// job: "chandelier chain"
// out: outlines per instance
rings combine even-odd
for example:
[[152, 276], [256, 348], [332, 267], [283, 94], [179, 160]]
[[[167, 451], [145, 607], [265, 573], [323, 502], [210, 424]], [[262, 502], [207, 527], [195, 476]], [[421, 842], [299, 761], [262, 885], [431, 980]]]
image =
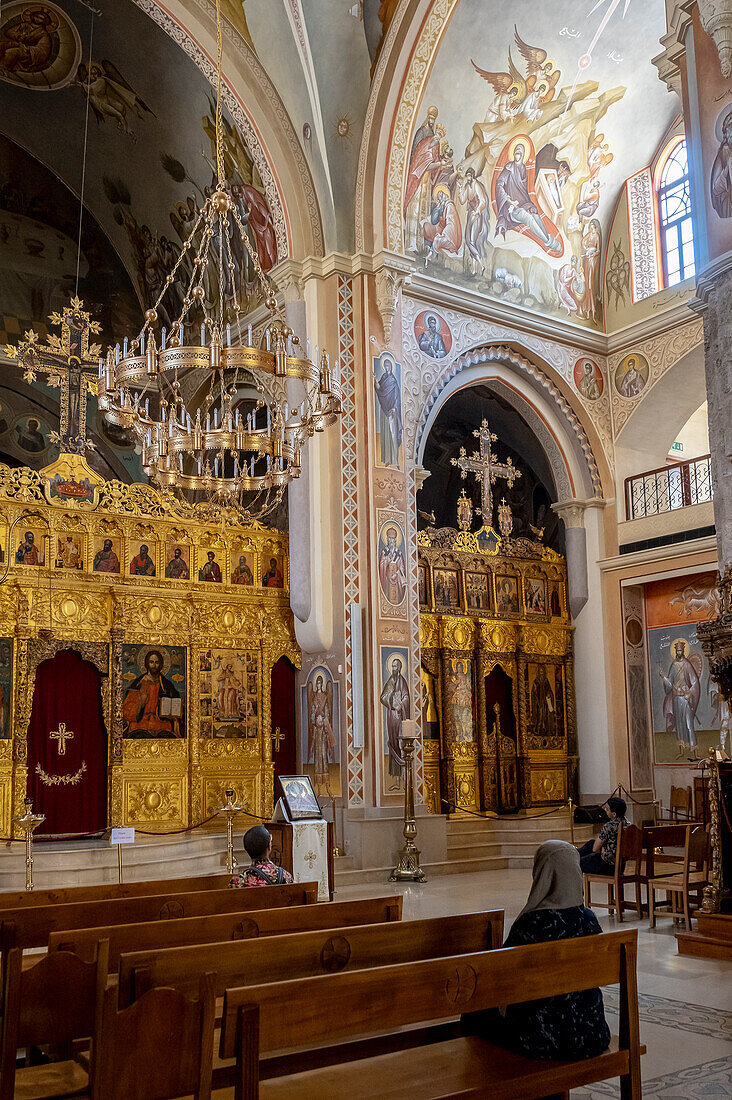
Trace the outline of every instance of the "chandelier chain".
[[216, 142], [217, 176], [218, 187], [223, 188], [225, 180], [223, 141], [222, 100], [223, 45], [222, 24], [220, 5], [220, 0], [216, 0], [217, 55], [216, 116], [215, 120]]

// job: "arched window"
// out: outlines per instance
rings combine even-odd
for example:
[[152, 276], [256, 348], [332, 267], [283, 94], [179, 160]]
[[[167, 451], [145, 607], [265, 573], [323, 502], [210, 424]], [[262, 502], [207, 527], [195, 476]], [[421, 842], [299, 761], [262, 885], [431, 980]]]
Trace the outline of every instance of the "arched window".
[[664, 287], [673, 286], [693, 276], [695, 271], [693, 232], [689, 172], [686, 140], [682, 139], [672, 146], [663, 161], [658, 180], [657, 195], [661, 253]]

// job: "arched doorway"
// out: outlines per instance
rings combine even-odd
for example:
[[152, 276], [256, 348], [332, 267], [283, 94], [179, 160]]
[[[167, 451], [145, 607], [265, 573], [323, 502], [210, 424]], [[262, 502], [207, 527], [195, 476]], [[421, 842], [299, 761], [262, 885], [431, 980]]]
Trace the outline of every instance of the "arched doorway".
[[[274, 737], [272, 745], [272, 757], [274, 765], [275, 776], [293, 774], [296, 770], [296, 722], [295, 717], [296, 695], [296, 669], [287, 657], [282, 656], [273, 667], [271, 675], [271, 732]], [[280, 738], [276, 737], [279, 729]]]
[[513, 699], [513, 680], [500, 665], [496, 665], [485, 679], [484, 685], [487, 721], [487, 727], [492, 733], [491, 744], [494, 748], [496, 758], [484, 760], [486, 769], [493, 771], [493, 782], [495, 786], [495, 800], [499, 813], [516, 812], [520, 807], [516, 726]]
[[44, 814], [46, 820], [37, 831], [37, 835], [60, 837], [101, 832], [107, 827], [107, 736], [103, 716], [101, 690], [102, 673], [73, 650], [62, 650], [53, 657], [41, 663], [37, 669], [27, 743], [28, 763], [28, 789], [36, 811]]

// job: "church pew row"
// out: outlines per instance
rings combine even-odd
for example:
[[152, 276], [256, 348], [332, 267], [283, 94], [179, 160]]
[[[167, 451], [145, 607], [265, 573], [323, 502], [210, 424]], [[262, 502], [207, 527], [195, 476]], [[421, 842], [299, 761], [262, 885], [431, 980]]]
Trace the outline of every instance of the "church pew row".
[[358, 969], [485, 950], [500, 947], [503, 937], [503, 910], [490, 912], [387, 924], [333, 927], [328, 929], [270, 936], [263, 941], [223, 942], [160, 950], [136, 951], [122, 955], [119, 964], [119, 1007], [126, 1007], [151, 987], [170, 986], [191, 996], [195, 995], [201, 976], [209, 973], [215, 975], [216, 995], [222, 995], [229, 987], [261, 983], [263, 974], [272, 982], [336, 972], [345, 969]]
[[[116, 968], [120, 957], [124, 952], [150, 951], [157, 952], [193, 945], [238, 941], [279, 934], [365, 924], [369, 925], [401, 920], [402, 896], [389, 897], [347, 902], [326, 902], [307, 905], [231, 913], [125, 925], [116, 925], [51, 932], [48, 943], [48, 951], [69, 950], [87, 960], [93, 957], [98, 942], [108, 939], [110, 968]], [[260, 893], [266, 887], [238, 893]]]
[[[622, 1100], [641, 1100], [641, 1086], [636, 964], [636, 930], [624, 930], [591, 937], [353, 971], [226, 990], [220, 1044], [221, 1059], [236, 1058], [236, 1100], [330, 1100], [382, 1100], [388, 1081], [388, 1095], [407, 1100], [490, 1096], [492, 1100], [533, 1100], [620, 1076]], [[464, 1034], [455, 1016], [596, 987], [619, 984], [619, 1036], [598, 1056], [574, 1062], [531, 1060], [501, 1049], [480, 1036]], [[215, 1088], [231, 1084], [229, 1068], [214, 1070]]]
[[0, 911], [12, 908], [34, 908], [45, 905], [155, 895], [170, 892], [197, 891], [227, 888], [231, 877], [224, 873], [205, 876], [189, 876], [181, 878], [149, 880], [118, 884], [114, 883], [41, 889], [29, 893], [24, 891], [0, 891]]
[[231, 889], [178, 892], [149, 896], [48, 905], [27, 910], [22, 907], [0, 911], [0, 945], [4, 954], [11, 947], [29, 948], [46, 946], [50, 935], [54, 931], [165, 920], [184, 917], [205, 916], [221, 913], [310, 904], [317, 902], [318, 884], [313, 882], [248, 889]]

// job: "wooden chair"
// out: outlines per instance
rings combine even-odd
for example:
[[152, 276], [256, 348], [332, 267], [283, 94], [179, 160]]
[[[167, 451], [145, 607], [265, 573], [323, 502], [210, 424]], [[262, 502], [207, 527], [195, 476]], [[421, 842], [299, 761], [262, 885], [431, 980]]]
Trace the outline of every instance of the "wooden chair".
[[[618, 921], [623, 922], [623, 910], [634, 908], [640, 920], [644, 916], [641, 895], [641, 884], [644, 880], [641, 869], [643, 851], [641, 830], [634, 825], [625, 825], [621, 823], [618, 830], [615, 864], [612, 873], [607, 875], [588, 873], [584, 873], [584, 903], [586, 907], [599, 906], [616, 913]], [[607, 886], [607, 903], [591, 902], [591, 885], [592, 881]], [[625, 900], [624, 891], [627, 884], [633, 884], [635, 889], [635, 900], [631, 902]]]
[[[314, 1100], [340, 1100], [356, 1093], [361, 1100], [380, 1100], [386, 1092], [403, 1100], [421, 1100], [425, 1097], [490, 1097], [499, 1100], [537, 1100], [554, 1093], [568, 1100], [570, 1089], [619, 1076], [622, 1100], [641, 1100], [641, 1084], [636, 967], [637, 931], [621, 930], [596, 936], [441, 958], [227, 990], [222, 1021], [220, 1058], [236, 1058], [236, 1100]], [[493, 1045], [487, 1037], [465, 1033], [455, 1016], [611, 984], [619, 985], [618, 1036], [601, 1055], [571, 1062], [528, 1059]]]
[[[68, 1095], [88, 1087], [87, 1073], [71, 1057], [72, 1041], [91, 1038], [107, 981], [108, 965], [108, 941], [98, 943], [95, 961], [87, 963], [70, 952], [59, 952], [44, 956], [33, 966], [23, 970], [23, 951], [16, 948], [9, 953], [4, 973], [4, 1006], [0, 1047], [0, 1100]], [[48, 1045], [59, 1047], [64, 1061], [22, 1069], [16, 1073], [17, 1049]]]
[[[659, 910], [669, 913], [675, 922], [684, 917], [687, 931], [691, 931], [691, 895], [695, 893], [698, 907], [701, 899], [701, 892], [708, 881], [709, 867], [709, 833], [701, 825], [694, 828], [687, 826], [683, 860], [680, 872], [649, 878], [647, 883], [649, 904], [649, 915], [650, 927], [655, 927], [656, 915]], [[656, 903], [655, 895], [658, 890], [667, 894], [667, 901], [660, 905]]]
[[177, 990], [166, 988], [153, 988], [129, 1007], [119, 1011], [117, 1007], [117, 988], [113, 986], [105, 991], [95, 1033], [92, 1100], [166, 1100], [193, 1095], [196, 1100], [210, 1100], [214, 1041], [215, 999], [215, 976], [208, 973], [200, 979], [198, 1000], [191, 1000]]
[[692, 791], [691, 786], [683, 787], [677, 787], [671, 786], [670, 800], [669, 805], [669, 818], [674, 821], [684, 820], [689, 821], [692, 819]]

